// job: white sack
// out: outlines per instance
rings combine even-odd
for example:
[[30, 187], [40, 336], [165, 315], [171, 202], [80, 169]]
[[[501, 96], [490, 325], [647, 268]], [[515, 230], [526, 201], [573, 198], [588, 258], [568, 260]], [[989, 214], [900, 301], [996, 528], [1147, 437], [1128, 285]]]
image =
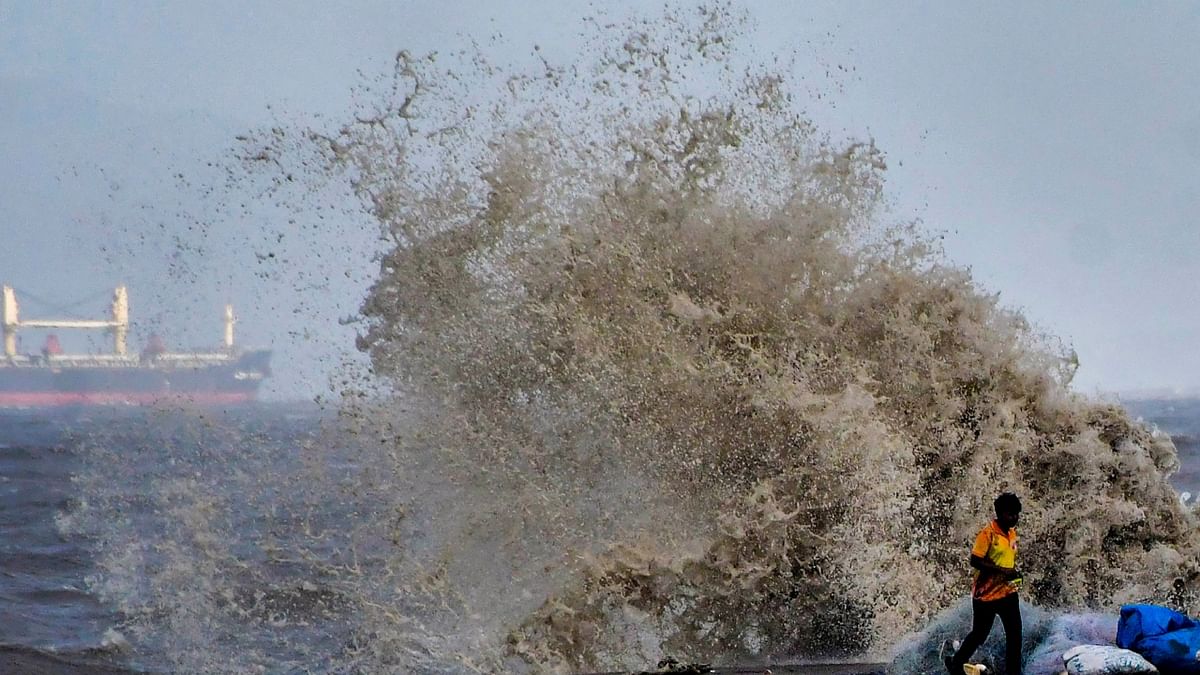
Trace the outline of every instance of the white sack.
[[1080, 645], [1070, 649], [1063, 654], [1064, 666], [1067, 675], [1114, 675], [1134, 673], [1158, 673], [1156, 667], [1136, 652], [1111, 646], [1089, 645]]

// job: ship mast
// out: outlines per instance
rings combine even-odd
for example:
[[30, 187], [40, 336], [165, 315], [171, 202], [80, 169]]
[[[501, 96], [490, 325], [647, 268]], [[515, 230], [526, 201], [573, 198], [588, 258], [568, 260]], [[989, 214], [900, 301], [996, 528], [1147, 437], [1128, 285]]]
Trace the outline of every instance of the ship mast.
[[5, 285], [2, 290], [2, 298], [0, 298], [0, 305], [2, 305], [2, 316], [4, 349], [6, 357], [16, 357], [16, 333], [18, 322], [18, 309], [13, 288]]
[[231, 352], [233, 351], [234, 337], [234, 323], [236, 321], [232, 304], [226, 304], [224, 314], [224, 345], [225, 349]]

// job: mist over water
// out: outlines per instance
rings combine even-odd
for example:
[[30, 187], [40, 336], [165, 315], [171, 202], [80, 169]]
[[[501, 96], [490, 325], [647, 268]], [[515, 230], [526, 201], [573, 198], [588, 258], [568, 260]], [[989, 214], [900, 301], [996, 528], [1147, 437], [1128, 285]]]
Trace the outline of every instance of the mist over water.
[[[144, 453], [117, 452], [133, 441], [100, 434], [88, 445], [96, 471], [82, 484], [86, 503], [62, 526], [90, 528], [102, 559], [93, 587], [122, 610], [134, 643], [151, 644], [169, 668], [197, 672], [308, 667], [338, 672], [570, 671], [649, 667], [663, 656], [712, 662], [861, 655], [878, 658], [968, 592], [967, 546], [1002, 489], [1021, 494], [1025, 599], [1051, 610], [1108, 609], [1131, 600], [1155, 600], [1198, 611], [1195, 520], [1167, 481], [1179, 464], [1170, 439], [1134, 422], [1121, 408], [1071, 393], [1074, 357], [940, 255], [935, 237], [890, 216], [885, 195], [886, 156], [868, 140], [831, 140], [803, 116], [804, 99], [774, 57], [753, 53], [740, 15], [720, 5], [615, 25], [592, 20], [576, 61], [555, 65], [534, 52], [532, 68], [496, 66], [471, 52], [438, 56], [397, 55], [394, 77], [377, 82], [354, 119], [339, 129], [279, 129], [248, 137], [242, 159], [279, 182], [279, 195], [347, 180], [388, 243], [363, 306], [358, 348], [370, 357], [373, 381], [347, 381], [339, 413], [282, 446], [227, 420], [164, 411], [135, 434]], [[133, 515], [110, 488], [135, 477], [152, 485]]]

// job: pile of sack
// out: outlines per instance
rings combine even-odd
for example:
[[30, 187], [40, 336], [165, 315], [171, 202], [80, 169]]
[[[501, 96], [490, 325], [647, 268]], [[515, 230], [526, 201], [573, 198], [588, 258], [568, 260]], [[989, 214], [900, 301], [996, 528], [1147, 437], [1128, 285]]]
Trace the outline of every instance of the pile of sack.
[[1116, 637], [1116, 646], [1100, 645], [1084, 645], [1071, 648], [1063, 654], [1064, 668], [1067, 675], [1114, 675], [1128, 673], [1161, 673], [1165, 675], [1200, 675], [1200, 624], [1185, 615], [1165, 607], [1142, 604], [1122, 606]]
[[[1162, 673], [1166, 675], [1200, 675], [1200, 622], [1168, 608], [1152, 605], [1138, 604], [1122, 606], [1119, 618], [1108, 612], [1054, 612], [1022, 602], [1024, 673], [1028, 675], [1117, 675], [1125, 673]], [[973, 615], [969, 599], [945, 610], [920, 633], [913, 636], [900, 646], [886, 671], [888, 675], [944, 674], [946, 657], [954, 642], [969, 630]], [[1006, 638], [1002, 630], [993, 630], [986, 641], [974, 655], [972, 667], [982, 675], [1007, 672], [1004, 660]]]

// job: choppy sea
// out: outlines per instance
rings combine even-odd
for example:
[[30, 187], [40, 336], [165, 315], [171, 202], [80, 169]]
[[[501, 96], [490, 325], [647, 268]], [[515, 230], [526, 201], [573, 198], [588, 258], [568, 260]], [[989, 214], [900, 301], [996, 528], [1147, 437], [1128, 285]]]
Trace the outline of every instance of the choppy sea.
[[[325, 414], [311, 405], [260, 404], [231, 410], [186, 411], [183, 415], [221, 430], [226, 447], [211, 447], [212, 434], [203, 440], [178, 424], [181, 412], [152, 409], [83, 409], [56, 411], [4, 411], [0, 417], [0, 672], [171, 672], [180, 668], [155, 653], [150, 641], [130, 641], [123, 628], [125, 615], [96, 588], [104, 576], [96, 563], [99, 551], [111, 556], [122, 544], [112, 536], [123, 527], [133, 526], [132, 538], [161, 542], [161, 520], [150, 517], [149, 510], [161, 507], [162, 480], [185, 473], [203, 490], [211, 491], [216, 472], [229, 469], [225, 463], [211, 461], [213, 452], [243, 455], [248, 471], [295, 461], [297, 447], [317, 430]], [[75, 527], [77, 515], [95, 500], [120, 503], [121, 528]], [[100, 445], [108, 451], [127, 452], [136, 471], [97, 471], [95, 449]], [[138, 430], [153, 428], [175, 438], [164, 445], [162, 433], [142, 434]], [[111, 447], [118, 438], [125, 447]]]
[[[163, 625], [141, 636], [129, 634], [128, 618], [113, 599], [111, 579], [97, 563], [100, 552], [110, 564], [123, 545], [137, 548], [137, 540], [162, 541], [163, 520], [147, 512], [163, 508], [163, 480], [186, 481], [202, 494], [229, 490], [218, 498], [235, 501], [246, 484], [228, 480], [229, 475], [288, 469], [317, 438], [328, 413], [309, 404], [263, 404], [230, 410], [188, 411], [186, 418], [206, 420], [207, 433], [179, 423], [179, 414], [150, 409], [46, 411], [9, 411], [0, 413], [0, 672], [43, 673], [175, 672], [187, 668], [160, 650], [179, 648], [171, 630], [194, 630], [195, 626]], [[298, 613], [306, 615], [281, 628], [278, 672], [328, 672], [322, 650], [343, 648], [339, 618], [315, 594]], [[1172, 481], [1183, 496], [1200, 494], [1200, 399], [1124, 402], [1132, 412], [1173, 437], [1182, 467]], [[256, 495], [244, 505], [245, 522], [234, 520], [229, 527], [243, 529], [247, 540], [260, 540], [287, 518], [263, 518], [263, 512], [297, 507], [286, 495]], [[128, 542], [113, 541], [115, 528], [78, 525], [79, 514], [99, 499], [122, 506], [105, 514], [121, 513], [122, 528], [132, 528]], [[108, 445], [105, 452], [128, 452], [137, 471], [109, 471], [97, 463], [98, 438]], [[344, 505], [332, 505], [323, 516], [332, 530], [353, 528], [354, 513]], [[290, 596], [294, 611], [305, 594], [320, 585], [301, 582], [296, 595], [278, 596], [278, 585], [261, 593], [274, 592], [281, 607]], [[165, 593], [161, 573], [152, 588], [144, 589], [143, 607]], [[223, 662], [219, 653], [194, 662], [212, 666]], [[173, 553], [161, 551], [163, 560], [140, 562], [149, 570]], [[331, 457], [350, 477], [354, 467]], [[230, 653], [227, 663], [233, 671], [240, 660]], [[115, 438], [127, 447], [111, 448]], [[139, 566], [124, 571], [136, 577]], [[164, 453], [164, 443], [176, 448]], [[189, 452], [178, 448], [193, 443]]]

